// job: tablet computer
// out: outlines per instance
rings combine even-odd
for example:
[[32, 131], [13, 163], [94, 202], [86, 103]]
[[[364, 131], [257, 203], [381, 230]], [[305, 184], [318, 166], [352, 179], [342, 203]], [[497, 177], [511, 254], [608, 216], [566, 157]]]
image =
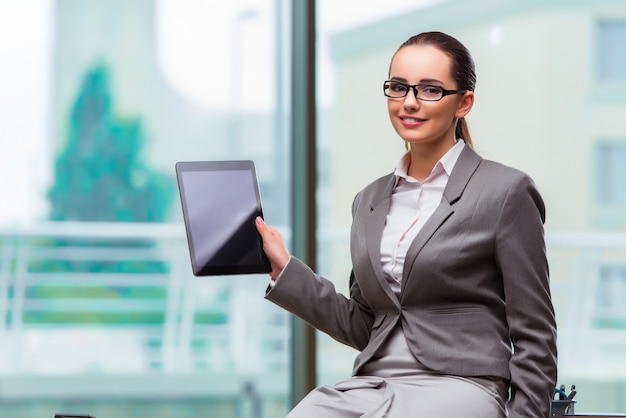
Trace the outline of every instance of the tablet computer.
[[197, 161], [177, 162], [175, 166], [193, 274], [197, 276], [268, 273], [272, 270], [262, 247], [262, 240], [255, 227], [255, 217], [263, 216], [260, 193], [253, 161], [246, 160], [234, 161]]

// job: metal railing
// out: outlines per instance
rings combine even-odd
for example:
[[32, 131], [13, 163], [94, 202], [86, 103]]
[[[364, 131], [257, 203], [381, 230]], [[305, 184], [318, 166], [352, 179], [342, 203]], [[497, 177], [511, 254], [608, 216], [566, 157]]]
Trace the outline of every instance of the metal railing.
[[[233, 390], [240, 391], [246, 376], [274, 377], [288, 371], [289, 323], [287, 314], [262, 298], [268, 277], [244, 276], [196, 278], [191, 273], [185, 233], [183, 224], [91, 223], [61, 222], [0, 229], [0, 376], [101, 373], [105, 380], [132, 373], [154, 379], [154, 371], [163, 372], [157, 376], [180, 373], [208, 373], [225, 377], [213, 386], [216, 391], [233, 381]], [[626, 375], [626, 313], [623, 302], [626, 292], [626, 234], [574, 233], [553, 233], [547, 235], [552, 290], [559, 324], [560, 373], [624, 379]], [[319, 232], [321, 264], [331, 277], [339, 270], [343, 275], [348, 254], [347, 231], [323, 230]], [[159, 265], [160, 269], [150, 269], [89, 271], [83, 267], [89, 263]], [[60, 262], [63, 267], [54, 271], [41, 263], [46, 260]], [[138, 385], [130, 385], [124, 393], [141, 392]], [[272, 385], [286, 393], [285, 382]], [[76, 393], [89, 389], [78, 387]]]
[[253, 373], [287, 368], [288, 325], [286, 314], [262, 299], [268, 277], [241, 276], [197, 278], [191, 274], [186, 238], [183, 224], [95, 223], [60, 222], [0, 229], [0, 353], [0, 374], [82, 373], [97, 370], [104, 373], [148, 373], [156, 370], [179, 373], [202, 371]]

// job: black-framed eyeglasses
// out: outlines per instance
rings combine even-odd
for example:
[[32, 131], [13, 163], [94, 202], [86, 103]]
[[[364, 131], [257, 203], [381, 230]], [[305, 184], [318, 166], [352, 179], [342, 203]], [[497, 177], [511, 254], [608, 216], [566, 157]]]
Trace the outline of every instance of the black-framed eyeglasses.
[[448, 90], [436, 85], [422, 84], [411, 85], [397, 81], [389, 80], [384, 82], [384, 95], [390, 98], [405, 98], [411, 89], [412, 89], [416, 99], [424, 101], [438, 101], [447, 95], [460, 94], [467, 92], [469, 90]]

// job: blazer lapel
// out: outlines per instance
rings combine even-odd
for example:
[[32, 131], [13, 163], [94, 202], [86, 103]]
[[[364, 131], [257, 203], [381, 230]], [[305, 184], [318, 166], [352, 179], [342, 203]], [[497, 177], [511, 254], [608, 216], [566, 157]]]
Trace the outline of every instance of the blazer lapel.
[[466, 145], [460, 155], [453, 169], [445, 189], [444, 190], [442, 199], [438, 207], [419, 232], [409, 248], [405, 260], [401, 288], [404, 289], [408, 278], [412, 276], [411, 272], [415, 259], [424, 246], [436, 231], [454, 212], [454, 204], [460, 199], [465, 188], [469, 180], [479, 165], [482, 159], [469, 145]]
[[482, 161], [482, 157], [475, 152], [469, 145], [466, 145], [460, 155], [453, 169], [444, 192], [444, 197], [450, 204], [454, 204], [461, 196], [471, 177]]
[[388, 182], [384, 184], [371, 200], [370, 209], [370, 214], [367, 225], [367, 249], [371, 264], [377, 279], [389, 298], [397, 304], [399, 300], [386, 280], [382, 269], [380, 248], [383, 231], [390, 205], [390, 199], [395, 183], [396, 179], [395, 175], [391, 175]]

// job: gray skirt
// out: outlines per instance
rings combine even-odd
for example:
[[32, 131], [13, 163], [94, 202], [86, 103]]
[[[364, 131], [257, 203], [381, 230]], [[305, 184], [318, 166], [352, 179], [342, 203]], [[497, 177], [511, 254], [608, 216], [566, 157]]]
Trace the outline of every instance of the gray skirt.
[[506, 404], [508, 397], [508, 383], [502, 379], [483, 377], [464, 377], [440, 374], [428, 369], [415, 359], [409, 350], [402, 329], [398, 327], [381, 351], [379, 356], [364, 366], [359, 375], [333, 385], [320, 386], [311, 392], [288, 414], [288, 418], [328, 418], [332, 417], [389, 418], [423, 417], [428, 418], [502, 418], [507, 417]]

